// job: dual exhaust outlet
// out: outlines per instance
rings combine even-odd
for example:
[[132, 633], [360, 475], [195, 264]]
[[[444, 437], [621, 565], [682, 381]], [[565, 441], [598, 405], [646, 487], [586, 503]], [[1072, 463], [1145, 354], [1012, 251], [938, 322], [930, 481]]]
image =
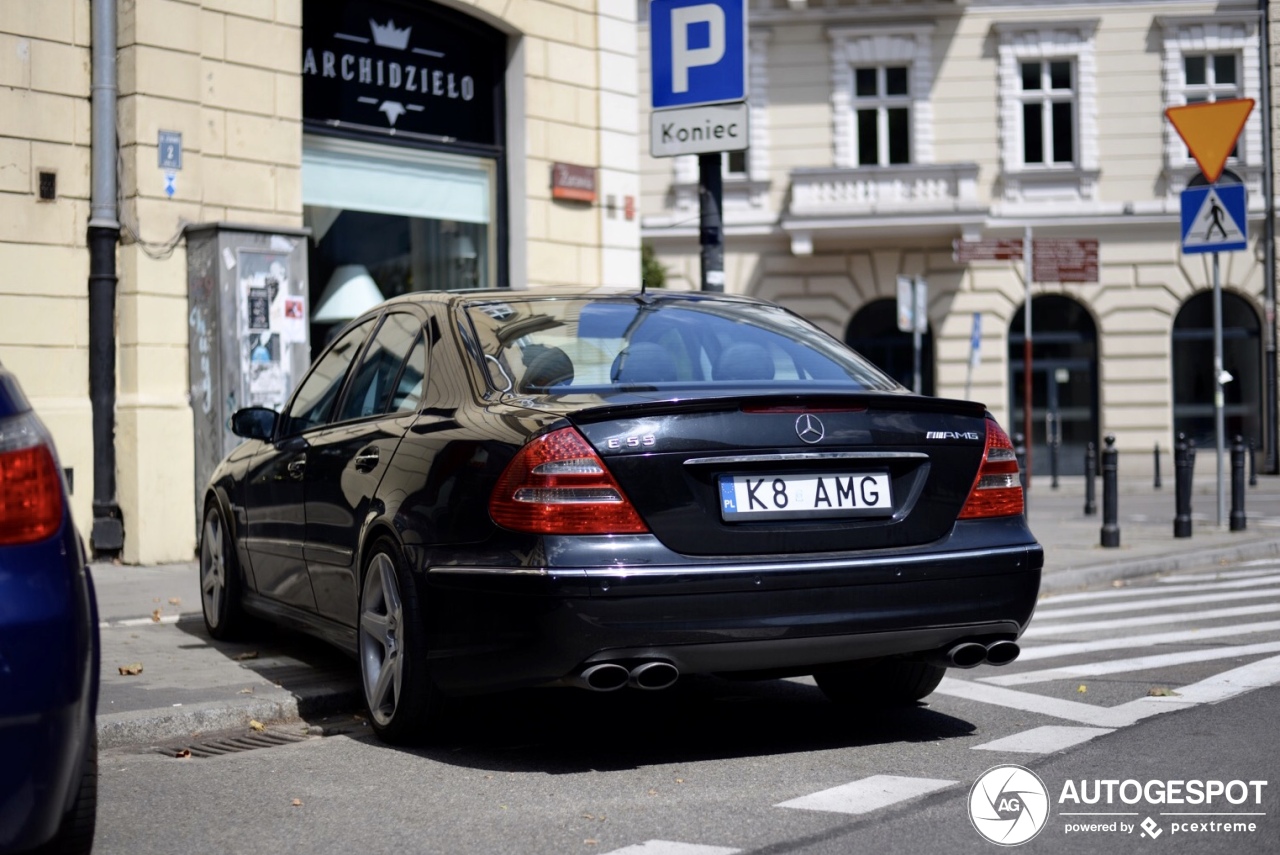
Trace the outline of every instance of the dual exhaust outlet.
[[958, 643], [941, 654], [941, 663], [953, 668], [968, 669], [984, 664], [999, 666], [1008, 664], [1016, 659], [1020, 653], [1020, 647], [1015, 641], [1000, 640], [988, 643], [971, 641]]
[[673, 664], [660, 660], [649, 660], [630, 666], [614, 662], [607, 662], [590, 665], [568, 680], [572, 685], [598, 692], [614, 691], [628, 686], [639, 689], [652, 691], [670, 688], [677, 680], [680, 672]]

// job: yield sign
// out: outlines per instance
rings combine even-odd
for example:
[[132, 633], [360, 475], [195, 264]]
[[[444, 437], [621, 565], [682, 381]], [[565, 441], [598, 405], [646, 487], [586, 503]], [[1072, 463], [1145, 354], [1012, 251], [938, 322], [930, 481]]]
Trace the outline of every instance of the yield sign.
[[1246, 98], [1197, 103], [1166, 109], [1165, 113], [1187, 146], [1208, 182], [1212, 183], [1217, 181], [1254, 105], [1254, 100]]

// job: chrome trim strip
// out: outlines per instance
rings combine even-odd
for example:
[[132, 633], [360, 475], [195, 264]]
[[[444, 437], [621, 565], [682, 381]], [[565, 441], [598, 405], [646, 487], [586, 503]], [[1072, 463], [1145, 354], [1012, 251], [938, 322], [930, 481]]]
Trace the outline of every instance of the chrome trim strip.
[[636, 577], [660, 577], [711, 574], [737, 574], [746, 576], [764, 574], [870, 569], [891, 566], [911, 565], [958, 560], [981, 561], [1006, 556], [1024, 556], [1038, 546], [1031, 544], [1019, 546], [903, 556], [889, 556], [866, 560], [856, 560], [760, 564], [655, 566], [566, 568], [518, 567], [433, 566], [427, 569], [427, 573], [466, 575], [528, 575], [550, 577], [623, 578]]
[[684, 465], [731, 464], [789, 462], [821, 460], [870, 460], [914, 459], [929, 460], [929, 455], [918, 452], [815, 452], [811, 453], [797, 453], [739, 456], [692, 458], [684, 461]]

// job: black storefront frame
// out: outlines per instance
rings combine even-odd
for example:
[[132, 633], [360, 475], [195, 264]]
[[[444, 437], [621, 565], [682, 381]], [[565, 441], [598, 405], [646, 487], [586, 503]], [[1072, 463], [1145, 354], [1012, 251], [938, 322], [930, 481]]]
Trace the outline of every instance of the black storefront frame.
[[[424, 8], [430, 7], [430, 14], [493, 42], [502, 49], [491, 51], [493, 86], [492, 122], [494, 143], [489, 144], [406, 130], [389, 129], [341, 118], [318, 119], [307, 116], [306, 82], [304, 78], [303, 119], [303, 134], [341, 138], [364, 143], [491, 159], [494, 163], [495, 285], [502, 288], [510, 288], [509, 227], [510, 197], [508, 182], [506, 74], [511, 54], [510, 36], [478, 19], [441, 5], [427, 2], [413, 3], [402, 0], [381, 0], [380, 6], [399, 8], [410, 18], [421, 18]], [[324, 0], [308, 0], [303, 9], [303, 50], [307, 49], [307, 14], [322, 6]], [[363, 14], [368, 14], [369, 4], [356, 0], [350, 0], [347, 4], [330, 3], [331, 6], [346, 5], [361, 9]]]

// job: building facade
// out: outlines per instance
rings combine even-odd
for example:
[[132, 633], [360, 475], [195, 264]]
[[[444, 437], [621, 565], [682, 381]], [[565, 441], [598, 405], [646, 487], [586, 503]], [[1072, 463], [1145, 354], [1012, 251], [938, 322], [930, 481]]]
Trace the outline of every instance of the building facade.
[[[1167, 107], [1238, 98], [1261, 99], [1267, 69], [1257, 2], [1026, 2], [923, 0], [749, 0], [749, 150], [723, 158], [726, 290], [778, 300], [864, 352], [910, 387], [915, 379], [912, 336], [897, 329], [898, 278], [923, 278], [929, 287], [920, 379], [925, 393], [982, 400], [1012, 432], [1024, 430], [1026, 302], [1030, 293], [1032, 331], [1030, 441], [1033, 475], [1082, 473], [1086, 446], [1114, 433], [1125, 469], [1150, 473], [1156, 445], [1168, 454], [1179, 431], [1209, 450], [1214, 446], [1213, 255], [1183, 253], [1179, 198], [1200, 170], [1163, 112]], [[1226, 430], [1265, 448], [1267, 385], [1274, 391], [1274, 303], [1266, 285], [1263, 109], [1253, 109], [1227, 162], [1228, 178], [1247, 186], [1248, 249], [1219, 254], [1223, 307]], [[642, 154], [643, 238], [667, 267], [673, 287], [698, 287], [698, 164], [695, 157], [655, 158]], [[1039, 273], [1008, 254], [1028, 236], [1045, 252], [1067, 253]], [[648, 109], [648, 21], [641, 20], [641, 104]], [[996, 258], [969, 258], [954, 242], [982, 240]]]
[[[16, 374], [53, 433], [73, 488], [73, 511], [87, 540], [96, 522], [91, 374], [88, 240], [94, 164], [93, 6], [111, 9], [115, 39], [115, 163], [120, 236], [114, 252], [114, 418], [115, 494], [125, 562], [190, 560], [196, 543], [197, 471], [208, 471], [195, 437], [213, 402], [197, 381], [201, 358], [253, 373], [242, 398], [226, 402], [280, 404], [299, 377], [282, 354], [305, 346], [304, 366], [336, 327], [376, 300], [413, 290], [639, 282], [638, 176], [635, 5], [624, 0], [453, 0], [444, 4], [420, 0], [130, 0], [13, 0], [0, 6], [0, 360]], [[217, 337], [199, 294], [228, 287], [243, 317]]]

